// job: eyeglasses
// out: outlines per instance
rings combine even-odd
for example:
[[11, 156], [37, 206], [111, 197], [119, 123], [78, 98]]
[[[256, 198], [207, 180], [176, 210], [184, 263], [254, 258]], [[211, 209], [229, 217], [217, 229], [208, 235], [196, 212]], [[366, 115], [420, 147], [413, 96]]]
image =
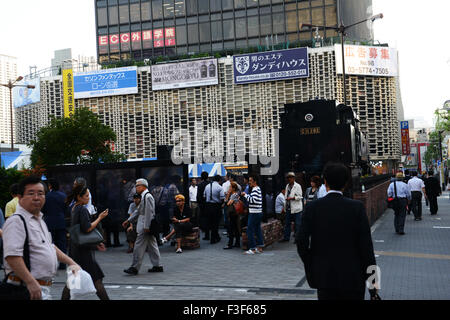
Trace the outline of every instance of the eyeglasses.
[[43, 192], [38, 192], [36, 193], [33, 192], [29, 193], [25, 193], [24, 196], [30, 197], [34, 197], [36, 196], [41, 197], [45, 197], [45, 193]]
[[184, 200], [176, 200], [176, 202], [184, 202]]

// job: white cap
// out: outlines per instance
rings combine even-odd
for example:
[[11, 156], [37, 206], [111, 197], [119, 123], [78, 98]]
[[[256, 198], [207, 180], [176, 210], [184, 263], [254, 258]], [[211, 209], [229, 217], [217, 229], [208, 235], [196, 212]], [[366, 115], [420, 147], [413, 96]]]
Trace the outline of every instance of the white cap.
[[141, 185], [142, 185], [148, 188], [148, 183], [146, 179], [140, 178], [141, 179], [137, 179], [136, 182], [136, 186]]

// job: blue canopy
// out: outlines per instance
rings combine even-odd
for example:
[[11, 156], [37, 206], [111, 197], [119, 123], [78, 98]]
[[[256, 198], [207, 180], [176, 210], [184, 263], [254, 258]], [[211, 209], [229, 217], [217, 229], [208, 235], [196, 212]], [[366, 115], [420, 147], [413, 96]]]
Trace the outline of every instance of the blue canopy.
[[209, 177], [212, 177], [216, 175], [225, 176], [227, 172], [222, 163], [205, 163], [203, 164], [190, 164], [189, 167], [189, 178], [195, 178], [200, 177], [202, 172], [204, 171], [208, 172]]
[[1, 155], [1, 166], [7, 168], [16, 160], [20, 157], [23, 152], [21, 151], [13, 151], [11, 152], [2, 152]]

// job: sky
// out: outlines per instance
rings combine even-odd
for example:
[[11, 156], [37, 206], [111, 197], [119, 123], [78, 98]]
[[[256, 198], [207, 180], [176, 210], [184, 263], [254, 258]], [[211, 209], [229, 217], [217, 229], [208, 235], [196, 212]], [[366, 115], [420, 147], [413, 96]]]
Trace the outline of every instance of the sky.
[[[448, 16], [450, 9], [450, 1], [442, 0], [372, 0], [373, 14], [384, 13], [384, 18], [373, 23], [375, 39], [399, 50], [399, 69], [402, 100], [406, 119], [415, 119], [415, 128], [433, 125], [433, 111], [441, 107], [445, 101], [450, 99], [450, 41], [447, 37], [450, 33], [450, 20]], [[18, 75], [29, 74], [29, 66], [37, 66], [37, 71], [50, 67], [54, 50], [71, 48], [74, 59], [77, 55], [96, 56], [94, 0], [18, 0], [8, 1], [2, 0], [0, 4], [0, 28], [1, 32], [0, 53], [18, 57]]]

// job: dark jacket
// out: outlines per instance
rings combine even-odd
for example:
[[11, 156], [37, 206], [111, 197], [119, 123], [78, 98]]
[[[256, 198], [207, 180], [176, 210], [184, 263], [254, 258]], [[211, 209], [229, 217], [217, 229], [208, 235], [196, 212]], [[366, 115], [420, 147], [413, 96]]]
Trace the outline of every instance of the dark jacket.
[[205, 204], [206, 202], [206, 200], [204, 196], [204, 191], [209, 182], [207, 180], [202, 180], [198, 186], [197, 195], [197, 202], [200, 204]]
[[65, 213], [67, 209], [65, 204], [65, 200], [66, 196], [63, 192], [59, 191], [52, 190], [46, 194], [46, 199], [45, 204], [41, 211], [44, 215], [44, 220], [49, 230], [54, 230], [63, 229], [66, 227], [65, 222]]
[[368, 219], [362, 202], [353, 200], [336, 193], [330, 193], [326, 196], [306, 204], [297, 236], [297, 250], [304, 264], [307, 280], [311, 288], [325, 289], [364, 290], [365, 282], [370, 275], [366, 273], [369, 266], [376, 264]]
[[431, 196], [435, 197], [441, 194], [441, 188], [439, 184], [439, 182], [437, 178], [433, 176], [431, 176], [426, 179], [425, 180], [424, 185], [425, 183], [425, 191], [427, 196]]

